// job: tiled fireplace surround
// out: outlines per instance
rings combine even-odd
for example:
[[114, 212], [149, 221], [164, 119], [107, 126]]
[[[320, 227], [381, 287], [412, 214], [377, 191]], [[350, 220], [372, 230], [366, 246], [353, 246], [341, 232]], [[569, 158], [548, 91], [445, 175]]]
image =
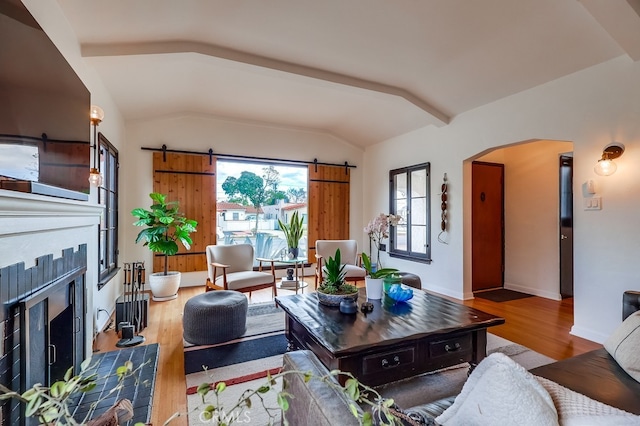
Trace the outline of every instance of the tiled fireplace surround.
[[[84, 354], [90, 354], [93, 328], [93, 294], [95, 287], [96, 262], [91, 259], [97, 259], [97, 230], [102, 208], [95, 204], [58, 198], [0, 190], [0, 269], [5, 271], [4, 277], [0, 277], [0, 300], [3, 312], [0, 319], [0, 365], [7, 363], [13, 340], [11, 336], [16, 328], [7, 314], [18, 311], [16, 301], [16, 290], [9, 290], [7, 267], [12, 266], [11, 271], [33, 270], [34, 282], [45, 281], [36, 291], [26, 290], [25, 300], [31, 298], [30, 303], [22, 303], [23, 307], [38, 306], [33, 315], [42, 315], [43, 308], [49, 310], [49, 315], [62, 309], [55, 309], [56, 299], [68, 297], [68, 290], [64, 288], [57, 290], [52, 287], [83, 286], [74, 291], [84, 305], [84, 318], [74, 319], [64, 318], [75, 314], [67, 313], [61, 315], [61, 324], [69, 325], [72, 333], [82, 324], [85, 332], [76, 341], [78, 346], [84, 346]], [[46, 342], [34, 342], [30, 335], [29, 345], [35, 353]], [[42, 335], [35, 320], [31, 322], [34, 336]], [[52, 296], [50, 304], [37, 303], [39, 298]], [[0, 412], [0, 425], [8, 424], [4, 414]], [[26, 371], [17, 364], [10, 367], [14, 371]], [[56, 266], [43, 268], [42, 265], [49, 262]], [[54, 279], [58, 272], [64, 279]], [[24, 386], [25, 377], [19, 380]], [[34, 294], [42, 295], [33, 299]], [[48, 269], [48, 273], [40, 272]], [[16, 383], [6, 383], [12, 386]]]

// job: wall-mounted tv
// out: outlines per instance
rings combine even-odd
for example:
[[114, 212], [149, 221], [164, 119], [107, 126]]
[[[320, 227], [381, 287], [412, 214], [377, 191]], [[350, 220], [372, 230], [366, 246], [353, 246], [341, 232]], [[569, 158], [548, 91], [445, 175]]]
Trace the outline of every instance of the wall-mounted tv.
[[68, 198], [87, 200], [89, 191], [88, 174], [90, 166], [90, 93], [64, 57], [24, 6], [20, 0], [0, 0], [0, 188], [31, 192]]

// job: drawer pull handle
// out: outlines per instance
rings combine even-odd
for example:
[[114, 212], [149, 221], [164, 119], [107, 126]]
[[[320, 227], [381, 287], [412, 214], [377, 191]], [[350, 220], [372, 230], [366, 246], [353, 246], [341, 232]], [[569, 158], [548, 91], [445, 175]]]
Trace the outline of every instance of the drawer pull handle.
[[461, 349], [461, 344], [456, 342], [453, 346], [446, 344], [444, 349], [445, 349], [446, 352], [453, 352], [457, 351]]
[[391, 362], [386, 358], [382, 359], [381, 364], [383, 368], [390, 368], [398, 366], [400, 363], [400, 359], [398, 355], [395, 355], [392, 360]]

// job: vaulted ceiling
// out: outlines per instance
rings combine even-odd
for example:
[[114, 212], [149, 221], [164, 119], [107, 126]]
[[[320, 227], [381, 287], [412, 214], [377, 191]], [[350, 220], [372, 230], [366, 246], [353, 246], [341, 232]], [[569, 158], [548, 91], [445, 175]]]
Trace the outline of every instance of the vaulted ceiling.
[[127, 121], [183, 113], [205, 114], [328, 132], [361, 147], [426, 126], [447, 126], [459, 114], [624, 54], [640, 60], [640, 0], [242, 0], [113, 0], [107, 1], [57, 0], [79, 39], [83, 56], [97, 71]]

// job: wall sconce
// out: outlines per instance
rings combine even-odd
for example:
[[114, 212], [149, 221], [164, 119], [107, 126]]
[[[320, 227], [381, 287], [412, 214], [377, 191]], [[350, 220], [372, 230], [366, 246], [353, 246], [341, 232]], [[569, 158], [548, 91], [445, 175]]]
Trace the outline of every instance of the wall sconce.
[[97, 138], [97, 127], [104, 117], [104, 111], [98, 106], [92, 105], [90, 109], [90, 121], [94, 128], [93, 136], [94, 146], [93, 144], [94, 152], [94, 157], [93, 166], [90, 170], [90, 174], [88, 179], [91, 185], [95, 187], [98, 187], [102, 185], [103, 179], [98, 167], [99, 163], [99, 146]]
[[623, 144], [617, 142], [613, 142], [605, 147], [603, 151], [602, 156], [594, 168], [595, 173], [601, 176], [608, 176], [613, 174], [617, 170], [617, 166], [612, 160], [620, 157], [623, 153], [625, 149]]

